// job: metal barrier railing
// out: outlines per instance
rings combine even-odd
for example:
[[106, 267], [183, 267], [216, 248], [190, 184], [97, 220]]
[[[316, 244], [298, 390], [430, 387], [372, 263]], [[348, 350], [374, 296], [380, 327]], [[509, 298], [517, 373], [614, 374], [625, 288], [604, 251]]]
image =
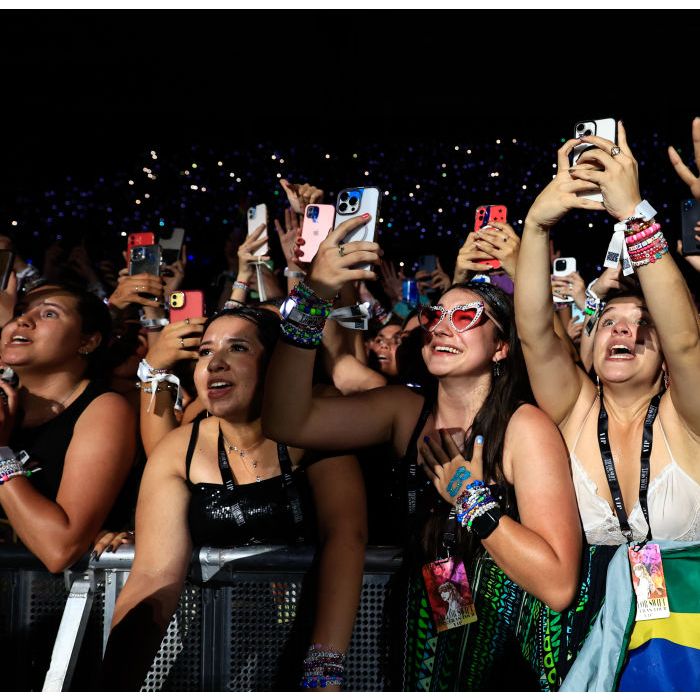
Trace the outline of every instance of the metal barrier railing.
[[[195, 553], [183, 595], [141, 690], [209, 691], [295, 689], [298, 682], [299, 665], [307, 644], [314, 608], [313, 577], [308, 576], [315, 556], [312, 547], [259, 546], [222, 550], [206, 547]], [[127, 578], [133, 558], [133, 546], [123, 546], [115, 553], [104, 553], [98, 562], [83, 562], [62, 577], [49, 574], [31, 554], [21, 548], [0, 546], [0, 639], [7, 639], [17, 654], [13, 687], [2, 689], [88, 690], [108, 637], [115, 601]], [[389, 651], [387, 600], [402, 560], [399, 548], [371, 547], [367, 551], [361, 599], [346, 664], [347, 690], [384, 690], [394, 687]], [[37, 643], [44, 655], [37, 653]]]

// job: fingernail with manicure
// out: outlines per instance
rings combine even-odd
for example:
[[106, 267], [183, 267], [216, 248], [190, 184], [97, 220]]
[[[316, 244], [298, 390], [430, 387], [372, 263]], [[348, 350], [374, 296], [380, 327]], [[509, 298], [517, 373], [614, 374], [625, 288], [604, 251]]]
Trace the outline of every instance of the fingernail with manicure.
[[370, 214], [368, 213], [364, 213], [366, 214], [362, 214], [362, 219], [368, 219], [370, 218]]
[[482, 445], [484, 441], [484, 440], [483, 436], [480, 435], [476, 437], [475, 442], [476, 445]]

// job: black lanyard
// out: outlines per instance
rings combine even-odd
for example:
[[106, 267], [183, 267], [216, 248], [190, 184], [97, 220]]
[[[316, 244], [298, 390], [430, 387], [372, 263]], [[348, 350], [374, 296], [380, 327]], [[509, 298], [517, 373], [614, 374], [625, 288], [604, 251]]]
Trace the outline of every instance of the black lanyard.
[[[633, 542], [633, 535], [632, 530], [628, 522], [622, 494], [619, 484], [611, 451], [608, 434], [608, 415], [604, 406], [602, 386], [600, 392], [600, 408], [598, 420], [598, 434], [599, 446], [606, 476], [622, 533], [629, 542]], [[648, 529], [645, 541], [651, 540], [652, 535], [647, 503], [647, 497], [650, 469], [650, 458], [653, 442], [653, 424], [658, 412], [660, 400], [665, 390], [663, 390], [651, 399], [644, 422], [641, 455], [639, 501]]]
[[[278, 443], [277, 448], [281, 470], [283, 490], [287, 501], [287, 508], [292, 520], [292, 527], [289, 532], [291, 541], [301, 541], [303, 537], [301, 528], [303, 524], [303, 511], [298, 490], [292, 475], [292, 464], [286, 446]], [[226, 489], [230, 492], [234, 491], [235, 487], [225, 445], [221, 426], [219, 426], [218, 447], [219, 466]], [[239, 507], [236, 516], [240, 525], [246, 521]]]

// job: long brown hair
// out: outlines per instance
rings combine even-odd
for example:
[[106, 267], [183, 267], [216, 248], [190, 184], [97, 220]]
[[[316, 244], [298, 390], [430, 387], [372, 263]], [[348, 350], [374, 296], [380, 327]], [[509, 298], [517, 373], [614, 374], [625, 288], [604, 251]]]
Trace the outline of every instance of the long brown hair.
[[[457, 283], [449, 289], [462, 289], [476, 293], [485, 303], [489, 313], [501, 327], [494, 325], [496, 338], [508, 344], [508, 355], [494, 366], [489, 392], [474, 419], [465, 446], [465, 459], [471, 461], [476, 437], [480, 435], [484, 437], [483, 452], [483, 481], [487, 483], [493, 482], [505, 487], [506, 498], [503, 505], [507, 508], [513, 504], [514, 495], [506, 482], [503, 469], [503, 450], [506, 430], [511, 417], [521, 404], [534, 402], [524, 359], [515, 324], [513, 302], [509, 295], [497, 286], [482, 282]], [[431, 557], [439, 548], [447, 514], [450, 509], [447, 503], [435, 492], [441, 505], [435, 508], [435, 515], [429, 518], [424, 529], [422, 539], [425, 552]], [[472, 539], [463, 528], [458, 528], [458, 541], [470, 551], [474, 549]], [[437, 385], [433, 389], [436, 395]]]

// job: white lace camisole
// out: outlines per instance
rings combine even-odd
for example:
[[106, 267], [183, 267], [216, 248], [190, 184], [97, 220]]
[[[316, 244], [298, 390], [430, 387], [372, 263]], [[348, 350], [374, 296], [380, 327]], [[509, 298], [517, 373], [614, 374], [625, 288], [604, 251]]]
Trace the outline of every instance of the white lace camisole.
[[[647, 501], [652, 534], [655, 539], [694, 541], [700, 539], [700, 485], [682, 469], [673, 457], [660, 418], [657, 417], [654, 428], [659, 428], [668, 452], [670, 461], [649, 484]], [[582, 424], [571, 451], [572, 476], [583, 526], [588, 544], [615, 545], [627, 542], [620, 529], [619, 522], [615, 513], [606, 499], [599, 495], [597, 486], [584, 469], [575, 452], [582, 429], [588, 418], [588, 414]], [[635, 540], [642, 540], [647, 535], [647, 525], [638, 500], [627, 516]]]

